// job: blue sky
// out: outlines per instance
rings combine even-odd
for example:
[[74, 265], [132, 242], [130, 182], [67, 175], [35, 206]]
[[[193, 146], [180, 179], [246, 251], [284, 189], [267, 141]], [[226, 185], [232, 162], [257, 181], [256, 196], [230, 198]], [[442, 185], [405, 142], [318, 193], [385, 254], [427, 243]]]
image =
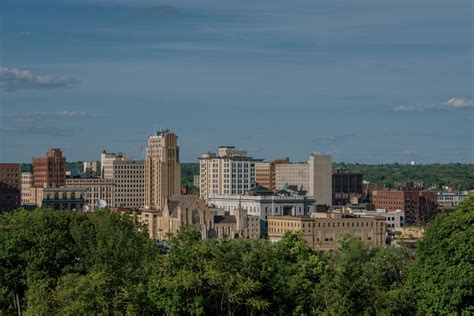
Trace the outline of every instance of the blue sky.
[[474, 110], [473, 91], [473, 1], [452, 0], [350, 1], [276, 1], [258, 0], [220, 1], [74, 0], [0, 0], [0, 162], [30, 162], [31, 156], [42, 155], [50, 147], [61, 147], [70, 161], [98, 159], [102, 149], [123, 152], [139, 159], [148, 135], [161, 128], [170, 128], [179, 135], [182, 162], [196, 161], [197, 156], [222, 144], [232, 144], [246, 149], [257, 158], [273, 159], [288, 156], [294, 161], [305, 161], [310, 152], [331, 152], [335, 161], [370, 163], [395, 162], [474, 162], [473, 135]]

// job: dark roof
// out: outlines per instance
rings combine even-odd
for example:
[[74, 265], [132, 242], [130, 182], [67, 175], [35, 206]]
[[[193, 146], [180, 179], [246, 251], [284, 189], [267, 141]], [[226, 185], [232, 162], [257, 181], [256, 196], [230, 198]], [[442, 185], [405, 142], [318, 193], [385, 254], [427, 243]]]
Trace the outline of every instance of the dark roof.
[[235, 216], [223, 216], [217, 215], [215, 216], [214, 217], [214, 223], [217, 224], [229, 224], [236, 223], [236, 219]]
[[267, 195], [274, 195], [274, 192], [271, 190], [265, 187], [258, 184], [253, 188], [251, 189], [246, 192], [246, 195], [256, 196]]
[[168, 208], [171, 216], [176, 216], [178, 207], [182, 209], [186, 209], [187, 208], [194, 202], [197, 197], [192, 195], [173, 195], [168, 201]]

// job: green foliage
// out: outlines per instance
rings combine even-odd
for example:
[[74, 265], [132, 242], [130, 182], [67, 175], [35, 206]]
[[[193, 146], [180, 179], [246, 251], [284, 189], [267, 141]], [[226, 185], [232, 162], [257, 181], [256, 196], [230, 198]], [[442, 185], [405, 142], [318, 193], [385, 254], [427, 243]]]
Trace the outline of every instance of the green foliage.
[[330, 253], [312, 252], [300, 233], [287, 233], [280, 242], [273, 244], [264, 239], [204, 240], [194, 227], [184, 227], [168, 241], [170, 252], [162, 254], [159, 247], [148, 239], [146, 229], [133, 217], [102, 210], [89, 214], [48, 210], [18, 211], [0, 215], [0, 314], [51, 315], [129, 314], [135, 315], [386, 315], [445, 314], [474, 313], [471, 301], [473, 278], [473, 218], [474, 198], [472, 197], [453, 213], [440, 215], [429, 227], [414, 260], [413, 254], [403, 247], [370, 247], [353, 238], [342, 239], [338, 252]]
[[442, 214], [437, 217], [428, 228], [417, 252], [416, 264], [412, 272], [411, 286], [419, 301], [419, 309], [425, 314], [474, 314], [474, 308], [472, 299], [474, 295], [474, 201], [474, 195], [472, 195], [460, 205], [452, 213]]

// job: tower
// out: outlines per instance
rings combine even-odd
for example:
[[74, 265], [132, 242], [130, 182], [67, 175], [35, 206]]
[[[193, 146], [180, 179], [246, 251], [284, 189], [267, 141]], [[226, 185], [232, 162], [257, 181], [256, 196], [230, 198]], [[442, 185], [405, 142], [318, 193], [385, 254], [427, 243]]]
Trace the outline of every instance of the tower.
[[163, 209], [168, 198], [172, 196], [180, 193], [181, 166], [179, 162], [179, 148], [177, 144], [177, 136], [166, 128], [148, 138], [148, 144], [146, 152], [145, 169], [145, 208], [158, 209]]
[[324, 155], [311, 154], [309, 158], [309, 188], [308, 195], [312, 196], [316, 199], [316, 203], [326, 205], [332, 205], [332, 158], [330, 154]]

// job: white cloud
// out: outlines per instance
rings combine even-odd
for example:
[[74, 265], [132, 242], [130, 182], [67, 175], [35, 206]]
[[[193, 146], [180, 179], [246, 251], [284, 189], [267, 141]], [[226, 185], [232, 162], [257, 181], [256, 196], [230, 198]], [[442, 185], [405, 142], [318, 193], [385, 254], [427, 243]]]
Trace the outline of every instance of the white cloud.
[[447, 101], [430, 104], [425, 104], [421, 103], [413, 105], [400, 105], [393, 108], [392, 111], [397, 112], [418, 112], [434, 110], [453, 110], [465, 108], [474, 108], [474, 100], [472, 99], [469, 100], [457, 97], [453, 97]]
[[28, 70], [22, 70], [14, 68], [10, 68], [0, 67], [0, 89], [7, 91], [13, 91], [23, 89], [51, 89], [69, 86], [78, 82], [78, 80], [64, 76], [48, 75], [37, 75]]

